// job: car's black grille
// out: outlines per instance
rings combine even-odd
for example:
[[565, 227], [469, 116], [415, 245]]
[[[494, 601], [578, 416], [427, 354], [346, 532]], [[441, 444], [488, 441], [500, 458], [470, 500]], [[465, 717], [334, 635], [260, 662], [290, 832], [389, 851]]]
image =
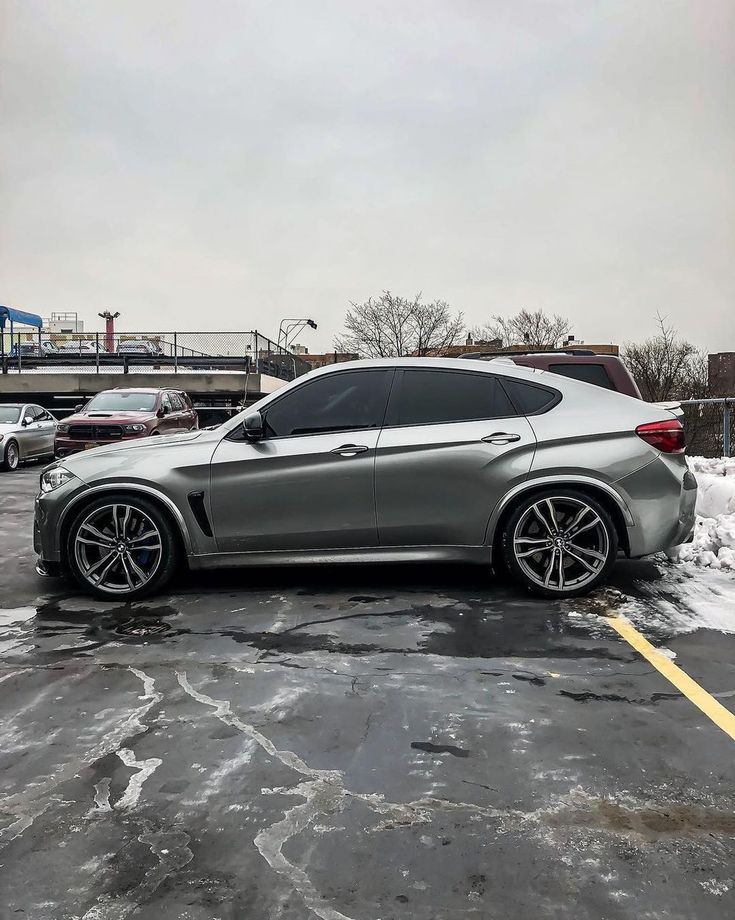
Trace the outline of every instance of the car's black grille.
[[71, 425], [69, 431], [69, 437], [72, 439], [87, 440], [110, 439], [117, 439], [122, 438], [123, 432], [122, 427], [118, 425]]

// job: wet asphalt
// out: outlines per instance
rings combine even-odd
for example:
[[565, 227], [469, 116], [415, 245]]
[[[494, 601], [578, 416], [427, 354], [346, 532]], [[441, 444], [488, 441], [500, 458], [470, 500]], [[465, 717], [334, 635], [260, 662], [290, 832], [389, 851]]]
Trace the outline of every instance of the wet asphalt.
[[[0, 917], [36, 920], [195, 920], [455, 918], [712, 919], [735, 915], [735, 774], [732, 742], [599, 618], [625, 600], [612, 591], [586, 602], [554, 603], [530, 599], [478, 569], [463, 567], [354, 567], [250, 571], [182, 578], [172, 593], [131, 605], [103, 604], [79, 595], [72, 586], [35, 575], [31, 535], [32, 506], [39, 470], [33, 467], [0, 478]], [[658, 614], [647, 636], [676, 654], [677, 663], [731, 709], [735, 700], [735, 638], [705, 628], [679, 633]], [[622, 562], [614, 585], [645, 608], [653, 594], [676, 599], [677, 574], [665, 564]]]

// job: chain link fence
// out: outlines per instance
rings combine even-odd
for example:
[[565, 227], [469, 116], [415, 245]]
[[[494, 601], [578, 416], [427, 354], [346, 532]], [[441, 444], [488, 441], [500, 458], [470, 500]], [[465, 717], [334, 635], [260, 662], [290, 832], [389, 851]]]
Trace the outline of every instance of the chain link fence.
[[723, 397], [719, 398], [684, 400], [680, 402], [685, 416], [683, 422], [687, 439], [687, 453], [693, 456], [716, 457], [731, 456], [733, 444], [735, 444], [735, 397]]
[[55, 373], [69, 371], [117, 373], [184, 372], [241, 372], [262, 373], [288, 381], [310, 370], [309, 364], [256, 331], [242, 332], [138, 332], [51, 334], [40, 331], [3, 335], [1, 345], [2, 373]]

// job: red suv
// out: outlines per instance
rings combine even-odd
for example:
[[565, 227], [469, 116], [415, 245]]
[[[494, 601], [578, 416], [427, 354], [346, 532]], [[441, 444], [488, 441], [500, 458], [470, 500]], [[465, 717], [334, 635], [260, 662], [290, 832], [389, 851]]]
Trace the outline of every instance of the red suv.
[[84, 405], [77, 406], [74, 414], [64, 419], [57, 425], [55, 443], [55, 456], [62, 456], [86, 449], [131, 439], [193, 430], [198, 427], [198, 418], [188, 395], [178, 390], [150, 388], [119, 388], [100, 392]]
[[602, 355], [586, 349], [491, 352], [469, 352], [459, 356], [463, 358], [486, 360], [509, 360], [518, 365], [540, 369], [616, 391], [638, 399], [642, 398], [639, 388], [628, 369], [619, 357], [612, 355]]

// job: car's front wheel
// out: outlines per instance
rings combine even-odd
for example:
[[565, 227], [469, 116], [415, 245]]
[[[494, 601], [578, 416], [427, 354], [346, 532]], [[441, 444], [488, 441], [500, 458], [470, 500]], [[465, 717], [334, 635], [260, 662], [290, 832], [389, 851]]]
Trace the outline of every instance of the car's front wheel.
[[4, 460], [0, 464], [0, 468], [6, 471], [12, 472], [18, 469], [20, 458], [19, 449], [17, 443], [13, 440], [9, 440], [5, 448]]
[[583, 493], [569, 488], [537, 493], [519, 504], [508, 519], [502, 535], [503, 558], [513, 578], [535, 594], [547, 597], [565, 598], [587, 593], [606, 578], [615, 562], [618, 546], [617, 531], [609, 513], [595, 500]]
[[69, 529], [66, 546], [68, 565], [76, 581], [84, 588], [99, 597], [131, 600], [146, 596], [162, 588], [173, 577], [178, 561], [178, 541], [172, 525], [156, 504], [142, 497], [123, 495], [110, 495], [97, 498], [77, 515]]

